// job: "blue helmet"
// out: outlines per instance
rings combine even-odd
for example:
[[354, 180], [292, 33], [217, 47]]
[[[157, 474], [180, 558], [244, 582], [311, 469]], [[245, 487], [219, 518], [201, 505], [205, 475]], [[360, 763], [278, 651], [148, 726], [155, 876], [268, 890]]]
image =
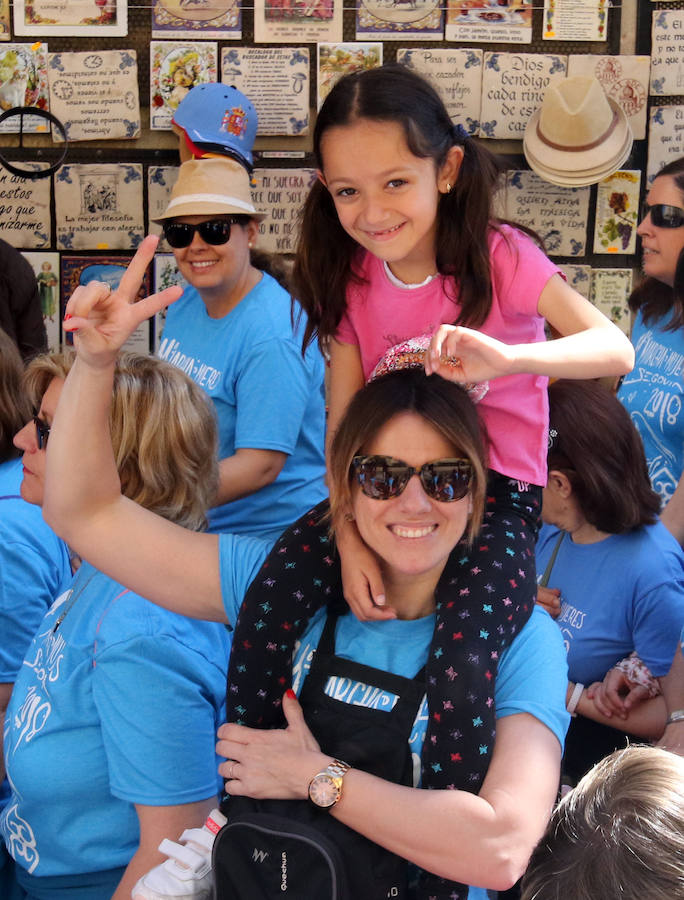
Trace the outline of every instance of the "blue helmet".
[[191, 142], [202, 149], [231, 156], [250, 169], [253, 165], [252, 149], [258, 126], [257, 112], [247, 97], [233, 86], [213, 82], [195, 85], [179, 104], [173, 117], [174, 124], [183, 129]]

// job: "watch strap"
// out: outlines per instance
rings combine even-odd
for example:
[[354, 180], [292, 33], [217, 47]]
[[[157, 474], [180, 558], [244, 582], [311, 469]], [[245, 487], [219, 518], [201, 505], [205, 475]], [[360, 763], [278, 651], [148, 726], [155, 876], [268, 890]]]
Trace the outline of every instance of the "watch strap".
[[675, 710], [670, 713], [666, 721], [666, 725], [675, 724], [673, 723], [684, 721], [684, 709], [678, 709], [680, 710]]

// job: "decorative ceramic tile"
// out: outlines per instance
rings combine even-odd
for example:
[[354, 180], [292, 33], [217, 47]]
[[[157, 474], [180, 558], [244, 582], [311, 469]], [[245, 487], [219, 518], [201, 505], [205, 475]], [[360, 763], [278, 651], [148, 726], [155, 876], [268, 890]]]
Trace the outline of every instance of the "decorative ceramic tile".
[[532, 43], [532, 0], [447, 0], [447, 17], [445, 33], [445, 40], [463, 43]]
[[256, 43], [271, 42], [288, 43], [292, 44], [343, 41], [343, 0], [254, 0], [254, 39]]
[[435, 41], [442, 40], [444, 36], [444, 16], [442, 0], [357, 0], [356, 27], [356, 40], [406, 40]]
[[35, 37], [39, 35], [84, 36], [95, 38], [114, 36], [123, 36], [127, 34], [127, 15], [128, 5], [126, 0], [14, 0], [14, 31], [15, 35]]
[[554, 81], [563, 79], [566, 74], [567, 57], [548, 54], [498, 53], [486, 52], [484, 59], [480, 137], [522, 139], [528, 121], [537, 108], [541, 107], [547, 87]]
[[48, 349], [51, 353], [58, 351], [60, 346], [61, 323], [60, 308], [60, 263], [59, 254], [54, 252], [23, 252], [22, 254], [33, 268], [38, 285], [41, 307], [47, 335]]
[[136, 248], [144, 236], [142, 201], [142, 164], [63, 165], [55, 175], [55, 198], [57, 229], [57, 244], [60, 249], [88, 249], [92, 250], [127, 249]]
[[504, 217], [524, 225], [535, 231], [543, 239], [545, 252], [551, 256], [584, 256], [586, 252], [586, 237], [590, 187], [561, 187], [549, 183], [536, 174], [525, 170], [507, 172], [504, 206]]
[[637, 170], [620, 170], [598, 184], [597, 194], [593, 252], [597, 254], [606, 253], [632, 254], [636, 252], [636, 227], [638, 223], [641, 172]]
[[50, 212], [51, 178], [43, 178], [35, 180], [17, 176], [0, 167], [0, 238], [17, 248], [37, 249], [50, 247], [52, 233]]
[[633, 273], [631, 269], [622, 268], [608, 269], [593, 268], [592, 272], [591, 287], [591, 301], [626, 334], [629, 335], [631, 328], [631, 315], [628, 305], [628, 299], [632, 289]]
[[651, 73], [650, 84], [650, 93], [656, 95], [684, 95], [684, 9], [666, 11], [659, 10], [652, 13]]
[[305, 47], [238, 47], [222, 49], [221, 79], [224, 83], [232, 85], [249, 97], [258, 114], [258, 135], [295, 135], [309, 133], [309, 103], [310, 69], [309, 49]]
[[415, 70], [425, 76], [439, 92], [453, 121], [462, 125], [468, 134], [476, 134], [479, 127], [482, 81], [482, 69], [483, 51], [478, 49], [408, 48], [399, 48], [397, 54], [397, 61]]
[[[48, 64], [51, 110], [63, 124], [69, 141], [135, 138], [140, 135], [140, 116], [137, 58], [135, 50], [112, 50], [103, 52], [71, 53], [50, 53]], [[58, 140], [60, 135], [56, 132], [53, 139]]]
[[178, 106], [192, 87], [198, 84], [217, 81], [217, 42], [191, 42], [151, 41], [150, 46], [150, 129], [170, 129], [172, 118]]
[[258, 248], [262, 250], [280, 253], [293, 253], [298, 235], [298, 216], [310, 189], [317, 177], [315, 168], [282, 168], [276, 169], [264, 168], [254, 170], [256, 185], [252, 192], [255, 208], [260, 212], [266, 214], [266, 218], [259, 224]]
[[643, 140], [646, 135], [646, 123], [650, 62], [650, 56], [605, 56], [601, 55], [571, 54], [568, 58], [568, 77], [580, 76], [595, 77], [601, 83], [605, 93], [623, 109], [627, 117], [635, 140]]
[[[0, 47], [0, 112], [19, 106], [33, 106], [44, 110], [48, 109], [47, 43], [36, 42], [32, 44], [24, 43], [10, 43]], [[22, 130], [26, 132], [41, 132], [46, 130], [46, 121], [40, 117], [24, 116]], [[11, 118], [0, 124], [0, 133], [16, 132], [20, 130], [19, 119]]]
[[238, 39], [242, 38], [241, 21], [241, 0], [152, 0], [152, 38], [211, 39]]
[[334, 85], [340, 78], [347, 74], [381, 66], [383, 58], [383, 45], [379, 43], [318, 43], [318, 72], [317, 83], [319, 108]]
[[684, 156], [684, 105], [651, 107], [649, 118], [647, 180], [648, 186], [664, 165]]

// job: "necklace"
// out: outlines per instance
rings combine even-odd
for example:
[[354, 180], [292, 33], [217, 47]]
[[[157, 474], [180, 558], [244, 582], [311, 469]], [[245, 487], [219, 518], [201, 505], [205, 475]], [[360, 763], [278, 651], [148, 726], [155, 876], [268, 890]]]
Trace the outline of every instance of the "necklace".
[[62, 623], [78, 599], [82, 594], [90, 583], [98, 573], [96, 570], [89, 576], [83, 585], [77, 592], [75, 588], [72, 588], [72, 593], [70, 599], [65, 608], [60, 614], [52, 630], [53, 634], [56, 633]]

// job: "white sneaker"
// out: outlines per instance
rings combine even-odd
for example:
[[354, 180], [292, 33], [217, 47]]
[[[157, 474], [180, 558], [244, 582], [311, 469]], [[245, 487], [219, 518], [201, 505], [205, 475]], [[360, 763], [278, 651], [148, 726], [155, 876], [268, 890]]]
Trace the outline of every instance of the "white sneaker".
[[133, 888], [131, 896], [136, 900], [211, 900], [213, 883], [211, 861], [213, 844], [216, 835], [226, 822], [226, 818], [216, 809], [211, 812], [202, 828], [196, 828], [185, 830], [177, 843], [165, 838], [159, 846], [159, 850], [170, 858], [158, 865], [140, 879]]

